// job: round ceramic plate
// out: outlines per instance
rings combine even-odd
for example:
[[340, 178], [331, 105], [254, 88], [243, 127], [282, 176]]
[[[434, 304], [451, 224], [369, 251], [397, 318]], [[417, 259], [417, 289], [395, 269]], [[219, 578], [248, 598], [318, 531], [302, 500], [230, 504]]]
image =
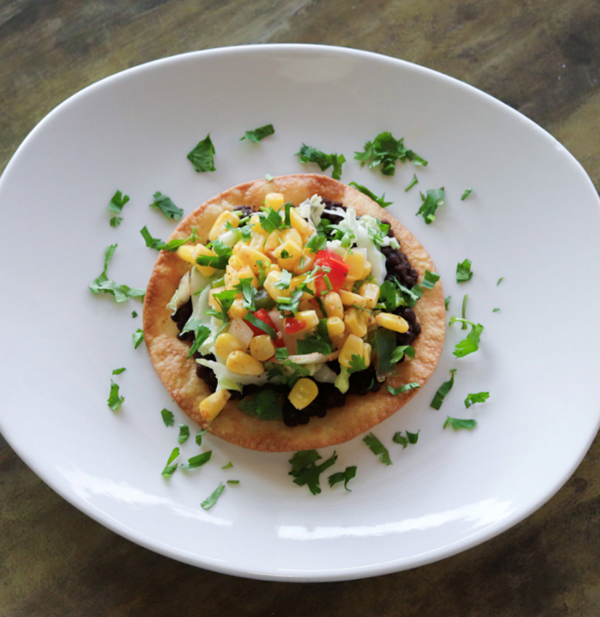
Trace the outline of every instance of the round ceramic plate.
[[[469, 86], [429, 70], [387, 57], [340, 48], [287, 45], [228, 48], [181, 55], [131, 69], [92, 85], [60, 105], [34, 129], [11, 160], [0, 182], [0, 201], [5, 229], [1, 250], [4, 293], [1, 340], [3, 363], [0, 427], [8, 442], [33, 470], [69, 502], [119, 534], [170, 557], [216, 571], [264, 579], [328, 581], [373, 576], [426, 564], [474, 546], [513, 526], [548, 500], [576, 469], [597, 431], [600, 416], [597, 377], [600, 372], [598, 305], [600, 298], [600, 215], [598, 196], [582, 168], [555, 139], [514, 110]], [[433, 257], [450, 300], [448, 315], [460, 316], [463, 294], [468, 294], [467, 319], [485, 326], [478, 352], [458, 360], [453, 348], [469, 331], [450, 325], [440, 365], [425, 388], [401, 411], [372, 431], [388, 447], [393, 465], [384, 466], [359, 438], [336, 448], [339, 462], [321, 478], [322, 493], [316, 496], [291, 482], [287, 455], [247, 451], [209, 436], [199, 448], [193, 436], [181, 446], [180, 462], [210, 448], [213, 460], [195, 472], [176, 471], [169, 481], [160, 475], [178, 438], [177, 423], [191, 423], [174, 405], [154, 371], [143, 345], [134, 350], [131, 336], [141, 325], [141, 304], [136, 299], [117, 305], [111, 297], [91, 294], [87, 286], [102, 272], [105, 247], [119, 244], [107, 274], [118, 283], [144, 288], [158, 253], [145, 246], [139, 230], [146, 225], [153, 236], [166, 239], [175, 225], [149, 206], [158, 190], [188, 213], [206, 199], [235, 184], [265, 176], [320, 170], [294, 156], [303, 144], [345, 155], [342, 182], [355, 181], [393, 202], [388, 210], [414, 233]], [[427, 168], [398, 163], [394, 178], [360, 166], [353, 153], [387, 130], [430, 162]], [[185, 155], [209, 133], [216, 148], [215, 173], [196, 173]], [[418, 215], [421, 192], [444, 186], [446, 198], [431, 226]], [[118, 228], [110, 227], [107, 205], [117, 188], [130, 196]], [[451, 369], [457, 368], [454, 387], [438, 412], [428, 405]], [[346, 492], [341, 484], [329, 489], [326, 475], [352, 465], [358, 469]], [[112, 370], [128, 369], [114, 378], [126, 400], [117, 413], [107, 407]], [[240, 140], [245, 131], [272, 122], [276, 132], [258, 144]], [[216, 505], [206, 512], [199, 504], [227, 479], [241, 481], [227, 486]], [[418, 443], [405, 448], [391, 441], [396, 431], [420, 431]], [[473, 280], [456, 284], [456, 265], [466, 259], [473, 261]], [[474, 430], [443, 428], [447, 416], [478, 421]], [[489, 402], [465, 408], [468, 393], [490, 392]], [[161, 409], [175, 412], [175, 428], [163, 425]], [[405, 192], [415, 173], [419, 184]]]

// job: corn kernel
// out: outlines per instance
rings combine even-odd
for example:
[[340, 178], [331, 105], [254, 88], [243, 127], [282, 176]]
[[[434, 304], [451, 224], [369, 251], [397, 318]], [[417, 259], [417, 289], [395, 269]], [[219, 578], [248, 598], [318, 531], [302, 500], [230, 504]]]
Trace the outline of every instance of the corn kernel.
[[241, 268], [245, 265], [243, 261], [236, 255], [238, 254], [235, 254], [229, 259], [228, 266], [235, 270], [239, 270]]
[[289, 228], [291, 229], [286, 229], [281, 232], [281, 235], [284, 242], [289, 240], [299, 245], [299, 246], [303, 246], [304, 242], [299, 232], [293, 228]]
[[285, 203], [284, 195], [277, 193], [270, 193], [266, 195], [264, 202], [266, 208], [272, 208], [277, 211], [281, 209]]
[[408, 323], [400, 316], [388, 313], [379, 313], [375, 319], [377, 324], [382, 327], [396, 332], [403, 333], [407, 332], [409, 328]]
[[[332, 342], [333, 342], [337, 349], [341, 350], [343, 347], [347, 339], [351, 334], [348, 329], [345, 329], [342, 334], [330, 337]], [[344, 326], [345, 328], [345, 323]]]
[[242, 319], [245, 317], [248, 311], [243, 305], [243, 298], [236, 298], [229, 309], [228, 313], [231, 319], [236, 319], [234, 318]]
[[363, 340], [354, 334], [350, 334], [344, 344], [338, 357], [339, 364], [349, 369], [351, 360], [353, 355], [357, 355], [363, 357], [364, 351], [364, 344]]
[[283, 243], [282, 234], [278, 229], [269, 234], [264, 244], [263, 249], [265, 253], [271, 257], [275, 258], [274, 251]]
[[262, 363], [250, 355], [242, 351], [233, 351], [227, 358], [226, 365], [229, 370], [237, 374], [257, 376], [261, 375], [265, 371]]
[[299, 311], [303, 311], [314, 310], [310, 299], [304, 299], [300, 301], [299, 306]]
[[363, 253], [358, 251], [348, 251], [348, 252], [343, 262], [349, 267], [348, 276], [353, 278], [356, 280], [360, 280], [363, 276], [365, 257]]
[[299, 232], [305, 242], [307, 240], [314, 234], [314, 229], [298, 212], [295, 208], [290, 208], [290, 220], [291, 226]]
[[371, 283], [364, 283], [359, 290], [359, 294], [365, 298], [366, 308], [374, 309], [379, 299], [380, 293], [380, 288], [378, 285]]
[[367, 325], [363, 315], [364, 311], [353, 307], [347, 310], [344, 319], [344, 323], [351, 333], [359, 337], [364, 337], [367, 332]]
[[213, 241], [228, 231], [226, 224], [229, 223], [231, 227], [236, 228], [239, 226], [239, 217], [229, 210], [226, 210], [219, 215], [211, 229], [208, 237], [210, 241]]
[[266, 361], [273, 357], [275, 353], [275, 347], [270, 336], [265, 334], [256, 336], [253, 337], [250, 344], [250, 351], [253, 358], [262, 362]]
[[365, 363], [366, 368], [370, 367], [371, 361], [371, 353], [372, 349], [370, 344], [366, 343], [364, 345], [363, 352], [363, 356]]
[[[290, 284], [290, 291], [292, 292], [298, 289], [306, 280], [306, 276], [300, 276], [296, 277], [293, 277]], [[304, 291], [302, 296], [302, 300], [309, 300], [315, 297], [316, 293], [316, 289], [314, 281], [310, 281], [307, 285], [307, 288], [313, 292], [312, 294], [308, 292]]]
[[253, 214], [255, 215], [252, 215], [248, 224], [250, 226], [253, 233], [265, 233], [260, 222], [260, 218], [257, 214]]
[[234, 351], [244, 351], [244, 346], [235, 337], [228, 333], [221, 333], [217, 338], [215, 342], [215, 354], [226, 360], [230, 353]]
[[301, 246], [290, 240], [287, 240], [274, 250], [273, 252], [277, 259], [280, 267], [290, 271], [292, 271], [299, 262], [302, 255], [302, 250]]
[[296, 382], [296, 383], [290, 392], [288, 398], [295, 408], [299, 410], [303, 409], [313, 402], [318, 395], [319, 390], [317, 385], [313, 380], [306, 378], [302, 378]]
[[353, 277], [346, 277], [346, 278], [342, 284], [341, 288], [342, 290], [352, 292], [355, 284], [357, 280]]
[[327, 320], [327, 328], [329, 336], [332, 337], [338, 336], [344, 333], [345, 329], [345, 324], [343, 320], [338, 317], [329, 317]]
[[264, 254], [259, 251], [249, 247], [241, 247], [238, 253], [238, 257], [246, 264], [250, 266], [254, 274], [259, 275], [261, 269], [258, 262], [262, 262], [263, 269], [267, 268], [271, 265], [271, 261]]
[[208, 303], [210, 307], [216, 309], [216, 310], [220, 310], [220, 306], [217, 301], [214, 297], [214, 295], [223, 291], [225, 291], [225, 287], [219, 287], [217, 288], [211, 289], [209, 292]]
[[204, 420], [208, 422], [212, 422], [215, 419], [225, 406], [231, 395], [229, 391], [224, 389], [225, 390], [220, 390], [203, 399], [199, 405], [199, 410]]
[[177, 255], [182, 259], [196, 265], [201, 274], [207, 277], [211, 277], [215, 272], [215, 268], [197, 265], [196, 258], [201, 255], [216, 256], [214, 252], [201, 244], [194, 245], [196, 246], [183, 245], [177, 249]]
[[370, 275], [372, 269], [372, 265], [370, 261], [366, 260], [365, 260], [362, 279], [363, 278], [365, 278]]
[[355, 304], [360, 307], [365, 308], [366, 304], [365, 298], [355, 293], [343, 290], [340, 290], [339, 294], [342, 302], [344, 306], [351, 306]]
[[271, 272], [277, 272], [281, 273], [281, 269], [278, 264], [274, 263], [272, 263], [269, 267], [265, 269], [265, 274], [267, 274], [267, 275]]
[[267, 238], [267, 234], [264, 232], [260, 233], [252, 232], [249, 244], [250, 248], [256, 250], [254, 251], [262, 252], [264, 248]]
[[324, 296], [324, 306], [328, 317], [337, 317], [341, 319], [344, 317], [344, 312], [342, 302], [340, 295], [336, 292], [330, 292]]
[[267, 276], [264, 283], [264, 288], [274, 301], [279, 297], [290, 297], [290, 289], [280, 289], [275, 285], [281, 280], [281, 272], [271, 271]]

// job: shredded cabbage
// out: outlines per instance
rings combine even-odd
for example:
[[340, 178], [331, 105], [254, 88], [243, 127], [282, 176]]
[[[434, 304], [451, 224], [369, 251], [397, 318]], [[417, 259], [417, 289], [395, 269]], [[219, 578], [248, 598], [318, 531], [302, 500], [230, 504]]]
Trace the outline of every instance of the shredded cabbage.
[[[266, 372], [259, 376], [245, 375], [239, 375], [227, 369], [226, 365], [219, 362], [198, 358], [196, 362], [213, 370], [218, 380], [220, 389], [232, 389], [232, 383], [238, 385], [248, 385], [252, 384], [260, 386], [267, 383], [267, 376]], [[239, 390], [239, 387], [234, 388]]]
[[298, 206], [298, 211], [301, 216], [311, 223], [312, 223], [316, 230], [320, 222], [325, 207], [322, 201], [322, 199], [317, 193], [309, 199], [307, 199]]

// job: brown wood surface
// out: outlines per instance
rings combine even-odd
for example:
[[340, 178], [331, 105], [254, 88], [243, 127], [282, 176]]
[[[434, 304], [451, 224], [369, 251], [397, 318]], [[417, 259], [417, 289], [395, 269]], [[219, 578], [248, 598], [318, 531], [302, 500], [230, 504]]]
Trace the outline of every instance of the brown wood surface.
[[[98, 79], [140, 63], [191, 50], [254, 43], [314, 43], [356, 47], [415, 62], [459, 78], [503, 100], [546, 128], [576, 156], [598, 188], [600, 179], [600, 6], [595, 0], [474, 0], [470, 2], [442, 0], [308, 0], [236, 2], [232, 0], [91, 0], [1, 0], [0, 15], [0, 170], [37, 122], [65, 98]], [[285, 584], [245, 580], [196, 569], [155, 554], [126, 541], [80, 513], [43, 484], [0, 438], [0, 616], [18, 617], [205, 615], [295, 616], [503, 616], [600, 616], [600, 446], [597, 440], [572, 478], [550, 502], [521, 524], [489, 542], [447, 560], [407, 572], [354, 582], [319, 584]]]

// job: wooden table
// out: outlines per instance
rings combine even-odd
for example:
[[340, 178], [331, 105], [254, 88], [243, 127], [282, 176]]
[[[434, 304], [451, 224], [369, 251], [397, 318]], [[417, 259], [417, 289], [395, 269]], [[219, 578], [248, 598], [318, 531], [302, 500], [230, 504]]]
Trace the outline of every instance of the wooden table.
[[[592, 0], [479, 0], [450, 2], [443, 0], [374, 0], [370, 3], [339, 0], [257, 0], [250, 2], [191, 0], [123, 0], [119, 2], [62, 0], [1, 0], [0, 11], [0, 170], [36, 123], [65, 98], [109, 74], [153, 59], [198, 49], [254, 43], [315, 43], [354, 47], [408, 60], [444, 72], [486, 91], [527, 115], [556, 137], [579, 159], [598, 188], [600, 179], [600, 6]], [[415, 570], [361, 581], [323, 584], [289, 584], [252, 581], [204, 571], [164, 558], [117, 536], [76, 510], [41, 482], [0, 438], [0, 614], [5, 617], [200, 615], [375, 616], [596, 616], [600, 614], [600, 444], [596, 441], [575, 474], [551, 501], [521, 524], [489, 542], [454, 557]], [[568, 422], [577, 422], [575, 409], [565, 410], [565, 439], [569, 438]], [[13, 233], [13, 222], [4, 221], [4, 233]], [[41, 240], [35, 234], [27, 239], [32, 246]], [[14, 225], [14, 233], [24, 233], [22, 226]]]

